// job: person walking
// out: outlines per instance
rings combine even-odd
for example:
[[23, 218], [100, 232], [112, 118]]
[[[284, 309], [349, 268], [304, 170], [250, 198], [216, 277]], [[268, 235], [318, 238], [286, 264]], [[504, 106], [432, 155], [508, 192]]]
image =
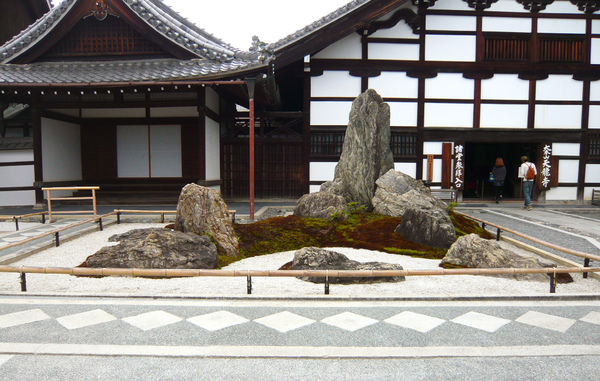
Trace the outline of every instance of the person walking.
[[506, 175], [506, 169], [504, 165], [502, 157], [498, 157], [495, 162], [492, 172], [493, 177], [494, 181], [493, 182], [495, 189], [495, 202], [498, 204], [501, 199], [502, 201], [503, 193], [503, 187]]
[[529, 162], [528, 156], [522, 156], [521, 159], [522, 163], [519, 168], [519, 172], [518, 177], [522, 179], [522, 187], [525, 199], [524, 207], [523, 208], [527, 210], [532, 210], [531, 200], [531, 196], [533, 188], [534, 181], [537, 174], [537, 170], [535, 164]]

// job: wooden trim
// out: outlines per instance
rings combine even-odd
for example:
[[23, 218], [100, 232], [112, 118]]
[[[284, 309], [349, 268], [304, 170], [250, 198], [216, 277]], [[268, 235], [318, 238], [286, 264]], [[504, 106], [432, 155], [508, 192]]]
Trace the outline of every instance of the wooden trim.
[[53, 111], [45, 109], [41, 109], [40, 112], [41, 117], [43, 117], [55, 120], [76, 124], [80, 124], [81, 122], [81, 118], [63, 114]]
[[536, 93], [536, 80], [529, 80], [529, 99], [528, 114], [527, 129], [534, 129], [535, 125]]
[[35, 165], [35, 161], [19, 161], [15, 162], [0, 162], [0, 167], [5, 167], [22, 166], [26, 166]]
[[[43, 171], [42, 148], [42, 127], [40, 110], [35, 100], [31, 109], [33, 133], [33, 137], [34, 169], [34, 182], [41, 184], [43, 181]], [[36, 191], [36, 204], [42, 203], [43, 199], [43, 193], [39, 187]]]
[[27, 186], [25, 187], [0, 187], [0, 193], [3, 192], [8, 192], [27, 191], [35, 191], [39, 189], [33, 186]]
[[441, 186], [443, 189], [447, 189], [451, 188], [452, 167], [453, 151], [452, 153], [453, 144], [445, 142], [442, 145], [442, 171]]

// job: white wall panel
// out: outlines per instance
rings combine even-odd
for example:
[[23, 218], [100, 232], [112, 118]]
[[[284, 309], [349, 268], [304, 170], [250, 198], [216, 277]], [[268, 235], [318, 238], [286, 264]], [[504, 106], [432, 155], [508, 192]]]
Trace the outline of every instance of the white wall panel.
[[444, 0], [442, 1], [437, 1], [435, 5], [432, 9], [437, 10], [463, 10], [473, 11], [473, 9], [469, 7], [467, 3], [462, 0]]
[[501, 32], [524, 33], [531, 33], [532, 27], [531, 19], [527, 18], [518, 18], [496, 17], [484, 17], [482, 21], [482, 28], [484, 32]]
[[577, 187], [555, 187], [557, 188], [552, 188], [546, 192], [546, 201], [573, 201], [577, 200]]
[[112, 108], [110, 109], [105, 108], [101, 109], [82, 109], [81, 112], [83, 118], [142, 118], [146, 117], [146, 110], [143, 108]]
[[418, 104], [415, 102], [405, 103], [407, 102], [387, 102], [390, 107], [390, 126], [416, 126], [417, 124]]
[[570, 160], [560, 159], [559, 162], [558, 175], [558, 179], [559, 183], [578, 183], [579, 164], [579, 160]]
[[206, 170], [205, 172], [206, 180], [217, 180], [221, 179], [220, 164], [220, 128], [218, 123], [208, 117], [206, 118], [205, 141], [205, 162]]
[[0, 192], [0, 206], [31, 206], [35, 205], [36, 201], [35, 196], [35, 191], [14, 191], [9, 192]]
[[381, 43], [368, 43], [368, 59], [389, 60], [419, 60], [419, 44], [403, 44]]
[[330, 181], [334, 179], [335, 168], [338, 162], [310, 162], [310, 181]]
[[[540, 18], [538, 21], [538, 33], [543, 33], [568, 34], [585, 34], [586, 24], [585, 20], [552, 19]], [[572, 6], [573, 9], [578, 9], [574, 6]]]
[[384, 98], [412, 98], [417, 99], [418, 95], [418, 79], [409, 77], [403, 72], [383, 72], [378, 76], [369, 78], [368, 87], [373, 89]]
[[425, 92], [425, 97], [429, 99], [433, 98], [452, 99], [474, 99], [474, 80], [464, 78], [460, 73], [441, 73], [434, 78], [426, 79]]
[[520, 80], [517, 75], [505, 74], [495, 74], [493, 78], [482, 80], [482, 99], [509, 100], [529, 100], [529, 81]]
[[600, 106], [595, 106], [591, 105], [590, 107], [589, 118], [589, 128], [592, 129], [600, 129]]
[[526, 128], [528, 120], [528, 105], [492, 104], [482, 104], [481, 107], [480, 127], [485, 128]]
[[514, 12], [529, 13], [529, 11], [525, 10], [523, 6], [514, 0], [500, 0], [497, 2], [492, 4], [492, 5], [489, 9], [490, 11], [501, 12]]
[[147, 178], [151, 174], [149, 173], [148, 126], [117, 126], [117, 153], [118, 177], [123, 178]]
[[361, 92], [361, 78], [352, 76], [346, 71], [324, 71], [323, 75], [311, 77], [311, 97], [357, 97]]
[[342, 39], [327, 47], [315, 55], [312, 58], [341, 59], [358, 59], [362, 58], [361, 36], [353, 32], [352, 34]]
[[587, 187], [585, 188], [584, 189], [584, 200], [587, 201], [591, 201], [592, 197], [593, 190], [598, 188]]
[[417, 163], [410, 163], [402, 162], [400, 163], [396, 163], [394, 164], [394, 168], [396, 171], [401, 172], [414, 178], [416, 178], [417, 167]]
[[426, 38], [425, 56], [427, 61], [462, 61], [473, 62], [476, 58], [476, 37], [474, 36], [437, 35], [428, 35]]
[[593, 101], [600, 101], [600, 81], [591, 81], [590, 84], [590, 100]]
[[581, 128], [582, 106], [574, 105], [536, 105], [535, 118], [535, 128]]
[[600, 64], [600, 38], [593, 38], [591, 42], [592, 47], [591, 48], [591, 64]]
[[312, 101], [311, 106], [310, 119], [311, 125], [347, 125], [349, 121], [349, 116], [352, 105], [352, 102], [342, 102]]
[[441, 155], [443, 151], [443, 142], [424, 142], [423, 147], [423, 154], [426, 155]]
[[588, 164], [586, 165], [585, 174], [585, 182], [588, 183], [596, 183], [600, 182], [600, 164]]
[[0, 167], [0, 188], [33, 186], [35, 180], [34, 173], [34, 165], [26, 165], [24, 166], [14, 166]]
[[210, 87], [209, 87], [207, 88], [206, 89], [206, 106], [210, 109], [217, 114], [219, 114], [220, 110], [219, 103], [219, 95], [215, 90]]
[[4, 163], [22, 161], [34, 161], [33, 150], [8, 150], [4, 151], [0, 150], [0, 163]]
[[429, 15], [426, 20], [427, 30], [448, 31], [476, 31], [476, 17], [472, 16], [451, 16], [433, 15]]
[[473, 127], [473, 112], [474, 106], [471, 104], [450, 104], [426, 103], [425, 108], [425, 127]]
[[572, 4], [570, 1], [564, 0], [558, 0], [546, 6], [546, 10], [540, 12], [543, 14], [548, 13], [557, 13], [574, 14], [581, 15], [582, 13], [578, 10], [577, 6]]
[[407, 25], [405, 21], [401, 20], [401, 21], [397, 23], [394, 27], [386, 29], [381, 29], [372, 34], [370, 37], [375, 38], [407, 38], [418, 39], [418, 34], [413, 33], [412, 29]]
[[559, 156], [572, 156], [579, 157], [580, 153], [580, 143], [552, 143], [552, 155]]
[[42, 154], [43, 176], [44, 181], [61, 181], [82, 180], [81, 151], [80, 126], [76, 124], [53, 120], [46, 118], [42, 118]]
[[550, 75], [547, 79], [538, 81], [536, 81], [536, 98], [539, 100], [568, 100], [581, 101], [583, 94], [583, 82], [574, 80], [571, 75]]
[[600, 34], [600, 20], [592, 20], [592, 33], [595, 34]]
[[180, 125], [150, 125], [151, 177], [155, 178], [178, 177], [182, 177], [181, 129]]
[[155, 118], [162, 117], [198, 117], [197, 107], [165, 107], [161, 108], [152, 108], [150, 111], [151, 117]]

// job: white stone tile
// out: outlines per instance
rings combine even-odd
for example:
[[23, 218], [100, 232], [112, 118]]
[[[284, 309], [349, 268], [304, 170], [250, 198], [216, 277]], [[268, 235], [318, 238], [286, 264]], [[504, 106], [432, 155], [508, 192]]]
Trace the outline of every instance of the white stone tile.
[[371, 325], [378, 323], [378, 320], [366, 317], [349, 312], [345, 312], [343, 313], [326, 318], [322, 319], [321, 322], [333, 326], [349, 331], [356, 331], [365, 327]]
[[516, 319], [516, 321], [522, 323], [546, 329], [561, 332], [565, 332], [577, 321], [575, 320], [542, 313], [534, 311], [529, 311], [520, 317]]
[[253, 320], [256, 322], [283, 333], [314, 323], [315, 321], [311, 319], [300, 316], [287, 311], [282, 312]]
[[384, 322], [395, 325], [410, 329], [415, 330], [419, 332], [426, 333], [438, 326], [446, 322], [446, 320], [441, 319], [429, 316], [408, 311], [406, 311], [384, 320]]
[[579, 320], [586, 322], [598, 325], [600, 325], [600, 312], [592, 311], [582, 318]]
[[94, 310], [76, 314], [60, 317], [56, 319], [62, 326], [70, 330], [82, 328], [90, 326], [104, 323], [116, 320], [118, 319], [116, 317], [100, 309]]
[[20, 236], [5, 237], [1, 240], [10, 243], [19, 242], [24, 240], [28, 238], [26, 237], [24, 237], [20, 235]]
[[184, 319], [163, 311], [154, 311], [130, 317], [125, 318], [122, 320], [132, 325], [145, 331], [148, 330], [161, 327], [181, 321]]
[[8, 314], [0, 316], [0, 329], [7, 328], [24, 324], [45, 320], [52, 318], [39, 309], [31, 309], [33, 310], [22, 311]]
[[198, 326], [210, 331], [215, 331], [232, 326], [245, 323], [249, 321], [249, 320], [233, 313], [225, 311], [220, 311], [211, 313], [190, 318], [186, 319], [190, 322]]
[[0, 355], [0, 367], [9, 360], [13, 357], [15, 356], [11, 355]]
[[505, 319], [485, 314], [474, 312], [472, 311], [451, 320], [452, 322], [489, 332], [494, 332], [503, 326], [511, 322], [510, 320]]

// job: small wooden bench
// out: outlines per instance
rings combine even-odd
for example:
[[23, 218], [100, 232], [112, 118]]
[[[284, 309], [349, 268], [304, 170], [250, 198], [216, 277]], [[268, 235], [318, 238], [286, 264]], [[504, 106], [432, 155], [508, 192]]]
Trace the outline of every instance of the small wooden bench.
[[593, 205], [600, 206], [600, 189], [595, 189], [593, 190], [592, 191], [592, 199], [591, 204]]
[[457, 191], [454, 189], [430, 189], [432, 195], [444, 201], [457, 202]]
[[[92, 213], [95, 217], [97, 214], [96, 191], [101, 188], [97, 186], [91, 186], [89, 187], [56, 187], [42, 188], [42, 192], [43, 191], [47, 192], [48, 214], [50, 221], [52, 221], [52, 214], [69, 214]], [[58, 211], [52, 212], [52, 201], [56, 201], [59, 200], [91, 200], [93, 211]], [[87, 190], [91, 191], [91, 196], [87, 197], [52, 197], [51, 192], [54, 191], [80, 191], [83, 190]]]

